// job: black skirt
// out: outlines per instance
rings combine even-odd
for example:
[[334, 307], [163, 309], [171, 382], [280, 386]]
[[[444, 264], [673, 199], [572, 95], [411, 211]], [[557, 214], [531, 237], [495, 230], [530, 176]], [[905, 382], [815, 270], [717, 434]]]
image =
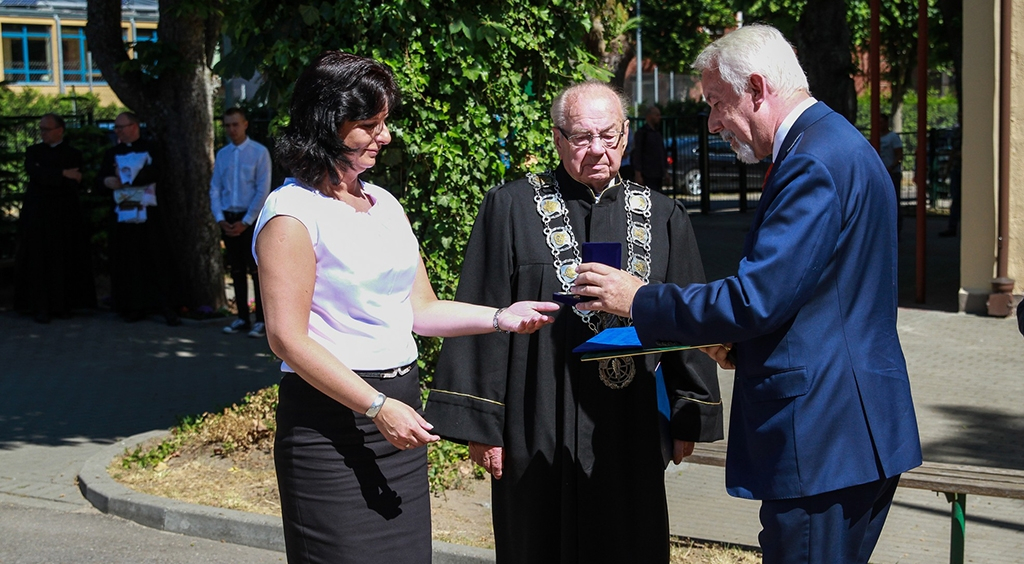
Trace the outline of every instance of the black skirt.
[[[430, 505], [426, 469], [426, 448], [400, 450], [388, 443], [373, 421], [324, 395], [294, 373], [287, 373], [281, 380], [274, 455], [281, 500], [288, 563], [350, 563], [381, 562], [418, 564], [431, 562]], [[366, 378], [373, 387], [388, 396], [421, 410], [418, 370], [414, 369], [406, 375], [391, 379]]]

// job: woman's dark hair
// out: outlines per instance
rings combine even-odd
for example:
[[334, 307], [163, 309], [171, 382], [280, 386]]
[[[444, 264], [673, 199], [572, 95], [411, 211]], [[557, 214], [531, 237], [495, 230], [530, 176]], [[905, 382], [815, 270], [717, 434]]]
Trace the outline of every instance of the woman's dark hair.
[[290, 111], [290, 122], [276, 141], [277, 158], [297, 179], [310, 186], [318, 185], [326, 176], [334, 184], [341, 182], [336, 170], [349, 170], [351, 166], [350, 154], [355, 150], [346, 146], [337, 133], [345, 122], [370, 119], [384, 111], [393, 112], [399, 103], [399, 93], [391, 70], [377, 61], [338, 51], [327, 51], [320, 54], [301, 75], [295, 85]]

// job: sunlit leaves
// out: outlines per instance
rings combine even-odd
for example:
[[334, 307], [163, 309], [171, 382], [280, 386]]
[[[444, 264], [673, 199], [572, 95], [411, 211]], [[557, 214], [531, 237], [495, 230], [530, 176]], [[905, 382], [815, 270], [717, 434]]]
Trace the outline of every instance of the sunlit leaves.
[[[228, 0], [225, 25], [235, 51], [225, 54], [219, 70], [225, 74], [256, 67], [267, 81], [260, 95], [283, 115], [298, 73], [323, 49], [339, 49], [379, 60], [392, 68], [402, 93], [403, 106], [388, 118], [393, 140], [368, 177], [400, 196], [419, 240], [432, 283], [441, 297], [452, 297], [457, 282], [463, 251], [483, 194], [493, 186], [532, 170], [553, 166], [555, 159], [547, 114], [553, 95], [569, 81], [606, 76], [583, 46], [597, 1], [486, 0], [482, 2], [461, 2], [453, 0], [391, 0], [379, 4], [351, 0], [292, 3], [279, 0]], [[429, 375], [437, 342], [421, 342], [421, 351]]]

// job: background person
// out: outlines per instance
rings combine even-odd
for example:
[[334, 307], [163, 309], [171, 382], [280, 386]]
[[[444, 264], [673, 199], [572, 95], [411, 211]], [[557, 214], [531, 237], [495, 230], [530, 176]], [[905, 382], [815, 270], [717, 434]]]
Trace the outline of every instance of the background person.
[[64, 142], [65, 122], [59, 115], [48, 113], [39, 120], [40, 142], [27, 148], [25, 156], [25, 170], [29, 179], [18, 221], [18, 242], [15, 265], [15, 310], [32, 315], [38, 323], [48, 323], [52, 316], [62, 317], [71, 316], [71, 309], [96, 306], [95, 288], [91, 263], [91, 249], [82, 223], [80, 201], [82, 153]]
[[[210, 196], [212, 213], [221, 230], [225, 249], [225, 258], [231, 274], [237, 311], [237, 319], [222, 330], [229, 334], [247, 330], [249, 337], [258, 338], [266, 334], [257, 267], [252, 250], [253, 226], [263, 206], [271, 187], [271, 162], [269, 153], [265, 146], [249, 138], [246, 133], [248, 125], [245, 112], [238, 107], [226, 110], [222, 119], [223, 126], [230, 143], [218, 151], [211, 179]], [[247, 273], [252, 276], [255, 302], [255, 323], [250, 326]]]
[[921, 465], [921, 449], [906, 365], [897, 334], [897, 246], [894, 193], [889, 176], [872, 146], [846, 119], [810, 97], [805, 76], [788, 41], [772, 26], [752, 25], [735, 30], [704, 49], [695, 63], [710, 110], [708, 129], [728, 139], [743, 161], [752, 163], [771, 154], [773, 164], [752, 223], [736, 276], [706, 284], [642, 286], [632, 275], [598, 264], [582, 264], [575, 291], [598, 298], [580, 306], [630, 316], [643, 343], [728, 343], [708, 351], [723, 367], [736, 369], [726, 467], [726, 486], [732, 496], [762, 500], [760, 543], [765, 563], [867, 563], [882, 529], [901, 473]]
[[552, 319], [541, 312], [558, 310], [557, 303], [523, 302], [499, 309], [438, 300], [431, 288], [411, 225], [397, 200], [383, 188], [361, 181], [358, 175], [375, 165], [379, 151], [392, 140], [385, 119], [398, 103], [398, 90], [390, 70], [376, 61], [330, 50], [317, 57], [296, 82], [289, 124], [278, 142], [281, 160], [296, 175], [270, 195], [256, 225], [255, 251], [260, 269], [270, 348], [283, 360], [274, 451], [289, 562], [420, 563], [431, 560], [430, 508], [424, 445], [438, 439], [420, 413], [421, 400], [413, 332], [430, 337], [505, 331], [531, 332]]
[[657, 106], [651, 106], [646, 113], [644, 126], [637, 131], [634, 139], [635, 145], [631, 153], [636, 182], [655, 191], [661, 191], [666, 170], [666, 152], [661, 131], [661, 112]]
[[175, 326], [181, 323], [170, 296], [172, 287], [171, 274], [173, 270], [168, 263], [169, 256], [163, 222], [157, 203], [157, 181], [159, 173], [149, 141], [141, 138], [140, 121], [134, 113], [125, 112], [116, 116], [114, 130], [119, 143], [105, 152], [98, 177], [103, 185], [112, 191], [117, 218], [111, 244], [111, 289], [115, 310], [128, 322], [141, 321], [151, 310], [162, 313], [168, 325]]
[[[715, 365], [699, 351], [679, 352], [586, 363], [570, 351], [602, 329], [623, 322], [613, 315], [586, 315], [565, 305], [554, 324], [531, 336], [488, 335], [445, 339], [425, 412], [441, 436], [468, 443], [472, 459], [492, 474], [492, 504], [497, 560], [504, 563], [665, 563], [669, 561], [669, 530], [664, 474], [669, 459], [678, 462], [692, 451], [694, 441], [710, 441], [722, 438], [722, 408]], [[618, 172], [629, 126], [620, 96], [605, 83], [587, 82], [570, 87], [556, 98], [551, 109], [553, 140], [561, 162], [556, 170], [499, 186], [487, 192], [469, 240], [456, 299], [492, 305], [507, 303], [513, 296], [544, 297], [569, 289], [585, 242], [620, 242], [622, 264], [636, 275], [654, 282], [704, 282], [703, 267], [684, 206], [639, 184], [623, 182]], [[665, 385], [662, 391], [670, 421], [659, 414], [656, 367], [660, 364]]]

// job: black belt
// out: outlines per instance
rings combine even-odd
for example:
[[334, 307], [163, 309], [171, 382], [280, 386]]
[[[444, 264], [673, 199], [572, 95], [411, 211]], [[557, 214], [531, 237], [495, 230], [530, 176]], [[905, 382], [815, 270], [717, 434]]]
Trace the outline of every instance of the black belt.
[[374, 371], [362, 370], [354, 370], [355, 373], [364, 378], [370, 378], [389, 379], [404, 376], [412, 371], [416, 366], [416, 361], [403, 366], [385, 370]]

